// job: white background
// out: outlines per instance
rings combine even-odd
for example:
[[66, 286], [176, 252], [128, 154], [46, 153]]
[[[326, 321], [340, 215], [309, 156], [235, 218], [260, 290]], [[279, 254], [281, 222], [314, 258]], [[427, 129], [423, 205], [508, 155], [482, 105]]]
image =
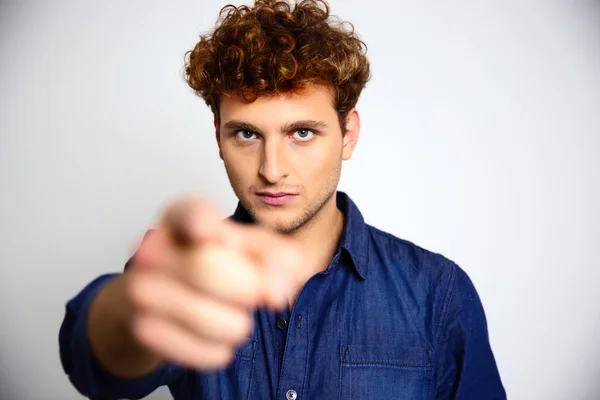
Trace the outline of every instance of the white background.
[[[453, 259], [467, 271], [478, 289], [488, 316], [490, 339], [510, 399], [600, 399], [600, 261], [600, 3], [575, 0], [558, 2], [506, 1], [489, 2], [471, 1], [435, 2], [333, 0], [333, 13], [353, 22], [368, 46], [374, 76], [359, 102], [363, 131], [355, 157], [345, 165], [340, 187], [354, 199], [369, 223]], [[0, 391], [1, 399], [79, 399], [59, 365], [57, 337], [66, 302], [98, 274], [120, 270], [141, 236], [167, 201], [179, 193], [195, 192], [214, 197], [228, 214], [236, 203], [217, 153], [210, 111], [182, 80], [183, 55], [214, 22], [223, 1], [3, 1], [0, 5]], [[168, 398], [167, 390], [159, 390], [152, 398]]]

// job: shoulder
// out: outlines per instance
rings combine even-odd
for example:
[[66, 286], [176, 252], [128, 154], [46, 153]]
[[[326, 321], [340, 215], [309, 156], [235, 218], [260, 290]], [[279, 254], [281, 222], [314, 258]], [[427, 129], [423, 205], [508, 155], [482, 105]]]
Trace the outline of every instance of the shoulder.
[[421, 284], [422, 289], [432, 301], [438, 317], [438, 330], [449, 323], [449, 320], [460, 320], [466, 317], [472, 325], [477, 321], [485, 323], [484, 311], [479, 296], [473, 283], [467, 272], [455, 262], [442, 254], [424, 248], [410, 241], [402, 239], [373, 227], [369, 226], [371, 238], [371, 246], [375, 249], [371, 253], [371, 257], [379, 257], [379, 262], [373, 260], [391, 273], [394, 277], [417, 285]]
[[453, 260], [439, 253], [423, 247], [408, 240], [400, 238], [367, 224], [371, 239], [370, 244], [374, 251], [370, 251], [370, 256], [380, 258], [374, 262], [380, 261], [389, 268], [392, 268], [400, 273], [411, 274], [416, 274], [423, 278], [425, 278], [433, 285], [437, 285], [444, 282], [449, 283], [455, 281], [457, 276], [467, 275]]

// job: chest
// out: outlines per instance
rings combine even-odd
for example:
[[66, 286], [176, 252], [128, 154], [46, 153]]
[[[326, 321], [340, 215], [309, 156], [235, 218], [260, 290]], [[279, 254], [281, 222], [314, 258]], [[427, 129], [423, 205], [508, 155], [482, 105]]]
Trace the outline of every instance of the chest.
[[418, 298], [375, 285], [368, 285], [349, 276], [347, 280], [332, 281], [330, 285], [311, 279], [300, 292], [292, 309], [281, 313], [259, 310], [255, 315], [255, 328], [251, 340], [240, 348], [231, 366], [225, 370], [209, 375], [196, 376], [196, 391], [202, 392], [201, 396], [190, 398], [277, 399], [295, 400], [306, 399], [400, 399], [423, 400], [432, 398], [433, 386], [433, 357], [430, 334], [432, 330], [426, 297]]

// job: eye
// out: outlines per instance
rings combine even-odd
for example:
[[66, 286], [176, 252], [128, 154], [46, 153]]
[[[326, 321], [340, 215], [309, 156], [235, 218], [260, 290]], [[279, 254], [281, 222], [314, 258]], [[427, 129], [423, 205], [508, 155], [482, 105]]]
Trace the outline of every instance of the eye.
[[244, 141], [248, 141], [252, 139], [256, 136], [256, 133], [245, 129], [241, 129], [235, 132], [236, 136], [236, 137], [241, 140]]
[[314, 133], [309, 129], [304, 128], [300, 128], [295, 131], [294, 134], [299, 140], [303, 141], [307, 141], [311, 139], [314, 135]]

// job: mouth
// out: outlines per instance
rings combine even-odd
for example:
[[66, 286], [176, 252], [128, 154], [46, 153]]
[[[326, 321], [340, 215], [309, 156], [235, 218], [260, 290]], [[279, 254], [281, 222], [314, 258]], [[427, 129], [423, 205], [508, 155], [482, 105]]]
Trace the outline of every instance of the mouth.
[[289, 203], [291, 201], [297, 196], [297, 194], [284, 192], [258, 192], [257, 195], [265, 204], [273, 206], [282, 206]]

